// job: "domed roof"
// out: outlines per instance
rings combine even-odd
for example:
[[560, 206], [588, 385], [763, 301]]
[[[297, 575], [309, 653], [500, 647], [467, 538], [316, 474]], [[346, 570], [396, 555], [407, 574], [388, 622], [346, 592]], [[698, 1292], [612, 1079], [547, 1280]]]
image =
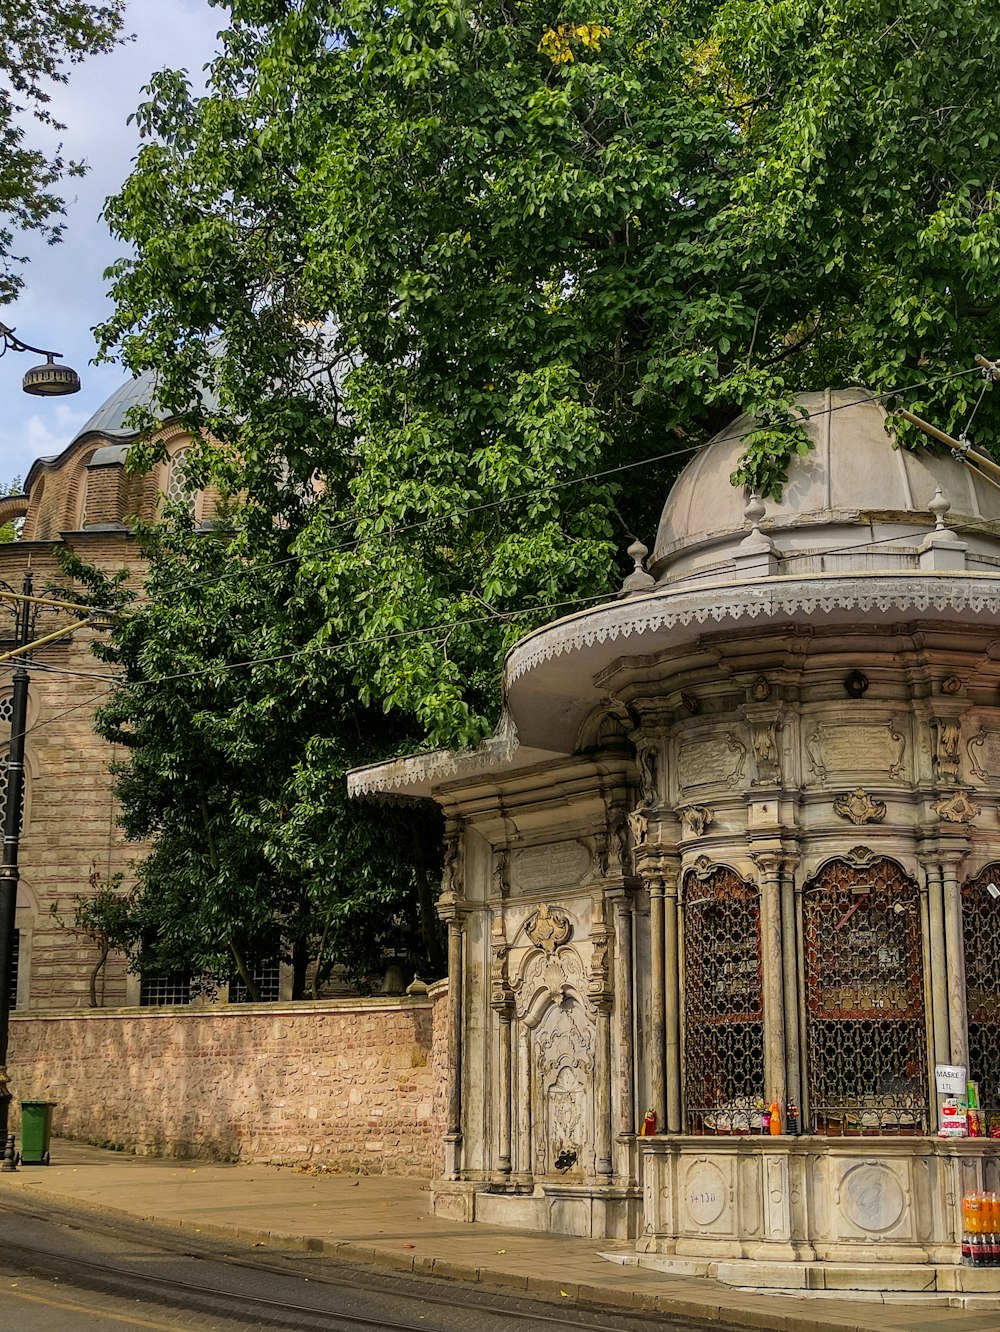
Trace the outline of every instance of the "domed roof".
[[114, 438], [130, 438], [137, 432], [126, 424], [126, 414], [135, 407], [153, 403], [156, 389], [156, 372], [150, 370], [124, 383], [103, 403], [78, 432], [77, 439], [92, 433]]
[[[822, 528], [832, 543], [843, 541], [845, 523], [855, 529], [854, 541], [874, 539], [873, 529], [899, 524], [927, 526], [932, 520], [927, 508], [939, 487], [951, 506], [948, 525], [971, 519], [976, 527], [1000, 531], [1000, 491], [944, 449], [897, 449], [881, 403], [865, 388], [806, 393], [797, 400], [809, 414], [803, 425], [814, 446], [808, 454], [793, 457], [780, 501], [767, 501], [763, 530], [779, 541], [785, 532], [798, 548], [820, 549], [825, 543]], [[669, 494], [662, 513], [649, 569], [658, 580], [692, 572], [692, 562], [723, 559], [747, 534], [746, 493], [730, 482], [755, 421], [745, 414], [724, 429], [684, 468]]]

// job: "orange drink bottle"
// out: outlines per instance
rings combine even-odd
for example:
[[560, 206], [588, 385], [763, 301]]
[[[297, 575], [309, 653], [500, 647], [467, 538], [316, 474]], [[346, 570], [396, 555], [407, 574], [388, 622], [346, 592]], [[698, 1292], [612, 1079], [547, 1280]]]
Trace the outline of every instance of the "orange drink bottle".
[[983, 1199], [982, 1194], [978, 1192], [970, 1192], [963, 1197], [963, 1262], [971, 1266], [982, 1266], [982, 1249]]
[[986, 1265], [994, 1267], [1000, 1265], [1000, 1198], [997, 1193], [991, 1191], [985, 1195], [984, 1212], [986, 1248]]

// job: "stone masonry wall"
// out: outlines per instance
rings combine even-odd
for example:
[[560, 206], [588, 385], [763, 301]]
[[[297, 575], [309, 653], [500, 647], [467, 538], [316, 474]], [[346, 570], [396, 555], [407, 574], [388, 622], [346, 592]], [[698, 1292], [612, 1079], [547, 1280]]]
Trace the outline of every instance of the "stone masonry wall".
[[16, 1109], [21, 1098], [55, 1100], [53, 1134], [126, 1148], [139, 1154], [270, 1162], [309, 1162], [343, 1170], [425, 1176], [441, 1171], [446, 1056], [434, 1045], [441, 1035], [447, 985], [442, 982], [428, 999], [331, 1000], [314, 1003], [224, 1006], [212, 1009], [131, 1009], [12, 1016], [9, 1063]]

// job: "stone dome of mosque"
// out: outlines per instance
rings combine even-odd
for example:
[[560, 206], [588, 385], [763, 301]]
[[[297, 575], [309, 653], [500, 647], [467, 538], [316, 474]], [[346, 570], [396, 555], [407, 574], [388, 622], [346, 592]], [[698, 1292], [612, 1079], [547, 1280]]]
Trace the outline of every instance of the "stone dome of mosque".
[[[937, 444], [915, 450], [898, 448], [881, 403], [866, 389], [842, 389], [803, 394], [798, 400], [808, 415], [802, 424], [813, 446], [807, 454], [793, 457], [780, 500], [767, 502], [761, 528], [774, 542], [778, 555], [790, 560], [800, 553], [838, 552], [846, 546], [876, 550], [880, 545], [891, 559], [893, 540], [934, 523], [929, 508], [939, 488], [948, 504], [947, 526], [962, 528], [962, 539], [985, 547], [1000, 554], [1000, 489]], [[685, 466], [667, 497], [648, 570], [660, 584], [721, 571], [748, 534], [747, 495], [730, 482], [755, 421], [745, 414], [731, 423]]]

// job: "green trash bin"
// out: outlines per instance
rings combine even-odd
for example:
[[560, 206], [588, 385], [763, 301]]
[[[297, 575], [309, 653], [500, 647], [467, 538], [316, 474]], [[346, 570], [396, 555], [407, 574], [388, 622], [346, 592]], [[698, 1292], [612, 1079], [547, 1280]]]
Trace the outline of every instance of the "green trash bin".
[[52, 1111], [57, 1101], [21, 1101], [21, 1140], [20, 1159], [22, 1164], [39, 1164], [48, 1165], [50, 1161], [50, 1146]]

